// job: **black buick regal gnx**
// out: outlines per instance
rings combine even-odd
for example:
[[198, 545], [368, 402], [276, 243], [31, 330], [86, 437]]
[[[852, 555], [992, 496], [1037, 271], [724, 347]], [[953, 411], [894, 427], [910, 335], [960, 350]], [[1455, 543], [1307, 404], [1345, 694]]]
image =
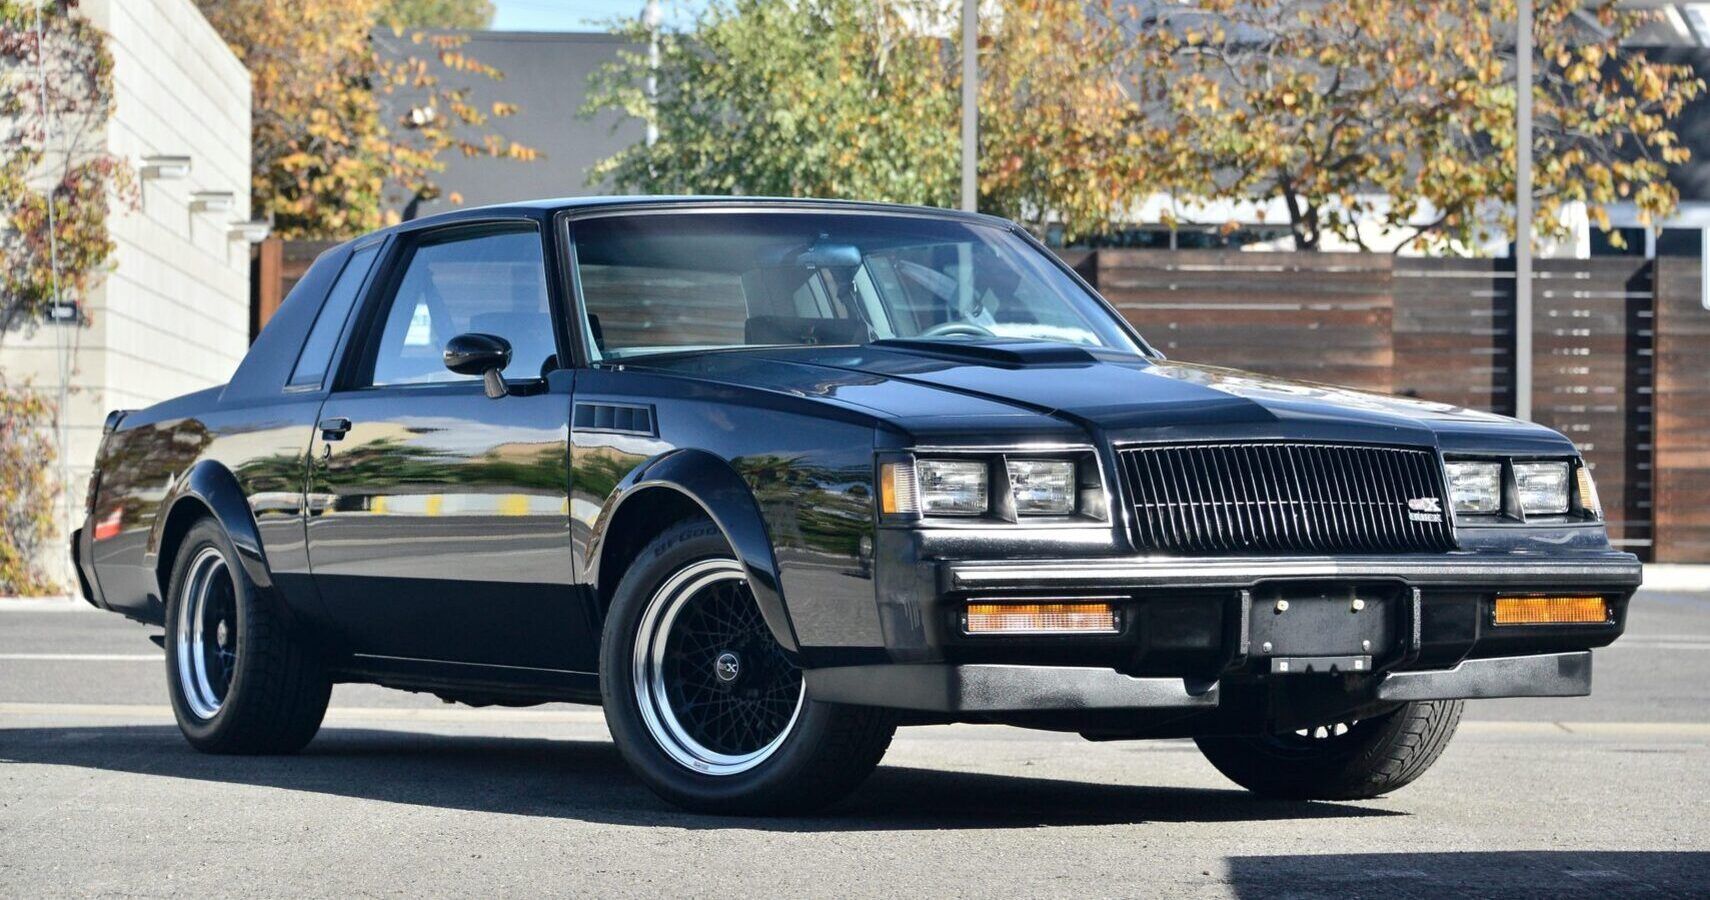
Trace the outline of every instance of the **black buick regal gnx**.
[[110, 417], [73, 554], [93, 604], [163, 628], [170, 699], [187, 740], [209, 753], [288, 753], [317, 733], [333, 682], [373, 682], [471, 704], [601, 703], [617, 748], [641, 779], [675, 804], [721, 813], [810, 810], [849, 792], [877, 765], [898, 725], [983, 721], [1066, 731], [1098, 741], [1190, 736], [1225, 775], [1260, 794], [1298, 798], [1370, 798], [1416, 779], [1444, 749], [1468, 698], [1588, 694], [1592, 649], [1618, 637], [1641, 567], [1609, 546], [1591, 476], [1569, 440], [1542, 427], [1473, 411], [1166, 361], [1084, 282], [1014, 224], [988, 217], [872, 204], [708, 199], [594, 199], [471, 209], [390, 228], [329, 250], [307, 271], [226, 385]]

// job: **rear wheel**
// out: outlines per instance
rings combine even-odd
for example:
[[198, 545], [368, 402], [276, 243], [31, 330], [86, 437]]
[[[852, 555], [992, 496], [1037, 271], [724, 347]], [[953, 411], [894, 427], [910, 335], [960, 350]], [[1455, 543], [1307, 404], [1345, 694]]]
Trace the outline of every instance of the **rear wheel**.
[[318, 658], [287, 631], [275, 610], [258, 597], [258, 589], [248, 578], [227, 535], [211, 517], [195, 524], [185, 536], [173, 566], [166, 613], [166, 656], [169, 692], [180, 729], [191, 744], [203, 752], [265, 754], [294, 752], [308, 743], [318, 730], [329, 701], [331, 684]]
[[1417, 779], [1437, 760], [1456, 729], [1463, 709], [1463, 701], [1412, 702], [1373, 718], [1326, 724], [1289, 733], [1254, 736], [1196, 738], [1197, 745], [1214, 767], [1237, 784], [1262, 795], [1287, 799], [1347, 800], [1372, 798], [1400, 788]]
[[619, 584], [605, 627], [600, 671], [607, 721], [621, 754], [639, 777], [664, 798], [687, 808], [714, 813], [772, 814], [808, 811], [837, 799], [853, 789], [879, 762], [895, 729], [890, 715], [875, 709], [818, 703], [808, 698], [802, 676], [773, 637], [747, 584], [746, 573], [712, 523], [697, 520], [669, 528], [644, 550]]

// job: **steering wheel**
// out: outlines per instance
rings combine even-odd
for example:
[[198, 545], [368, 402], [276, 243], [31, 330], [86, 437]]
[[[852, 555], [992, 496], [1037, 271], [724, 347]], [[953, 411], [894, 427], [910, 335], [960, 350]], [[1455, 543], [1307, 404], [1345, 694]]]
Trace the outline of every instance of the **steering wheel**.
[[928, 338], [962, 336], [969, 337], [996, 337], [994, 333], [986, 328], [975, 323], [963, 321], [949, 321], [928, 328], [917, 335], [918, 338]]

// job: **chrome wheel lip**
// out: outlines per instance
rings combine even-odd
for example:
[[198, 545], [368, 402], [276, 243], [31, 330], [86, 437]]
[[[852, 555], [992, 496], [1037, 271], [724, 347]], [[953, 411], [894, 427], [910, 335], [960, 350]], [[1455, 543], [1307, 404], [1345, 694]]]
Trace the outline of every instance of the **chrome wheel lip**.
[[[174, 631], [176, 671], [180, 692], [191, 713], [200, 720], [208, 720], [218, 715], [223, 706], [228, 686], [218, 674], [210, 671], [207, 639], [210, 623], [218, 628], [219, 622], [208, 623], [211, 596], [223, 577], [229, 583], [231, 574], [224, 556], [217, 547], [204, 547], [192, 560], [183, 584]], [[216, 679], [222, 683], [215, 688]]]
[[665, 581], [650, 599], [637, 628], [632, 657], [633, 687], [643, 723], [656, 743], [674, 761], [694, 771], [712, 776], [728, 776], [750, 771], [773, 757], [792, 733], [805, 703], [805, 683], [800, 687], [794, 709], [779, 734], [768, 743], [752, 752], [736, 755], [720, 753], [705, 746], [688, 732], [672, 709], [665, 681], [665, 660], [668, 638], [678, 616], [697, 593], [721, 581], [747, 581], [741, 563], [728, 559], [709, 559], [687, 565]]

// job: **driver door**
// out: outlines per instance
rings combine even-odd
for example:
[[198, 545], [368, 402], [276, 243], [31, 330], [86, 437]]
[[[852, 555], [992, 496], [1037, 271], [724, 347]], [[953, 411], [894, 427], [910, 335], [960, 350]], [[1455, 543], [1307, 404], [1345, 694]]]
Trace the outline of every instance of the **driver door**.
[[[378, 290], [363, 340], [355, 342], [340, 384], [321, 407], [311, 466], [308, 547], [313, 576], [330, 615], [357, 653], [411, 659], [592, 671], [590, 623], [572, 588], [567, 502], [571, 371], [561, 370], [541, 232], [527, 220], [404, 236]], [[442, 365], [442, 348], [452, 336], [469, 332], [493, 333], [511, 343], [512, 359], [504, 374], [513, 391], [495, 400], [485, 395], [481, 379], [454, 374]]]

